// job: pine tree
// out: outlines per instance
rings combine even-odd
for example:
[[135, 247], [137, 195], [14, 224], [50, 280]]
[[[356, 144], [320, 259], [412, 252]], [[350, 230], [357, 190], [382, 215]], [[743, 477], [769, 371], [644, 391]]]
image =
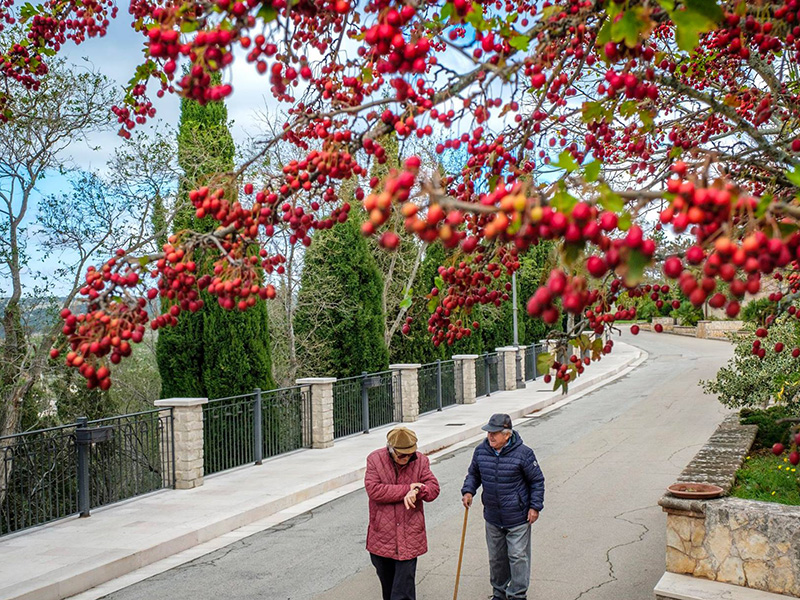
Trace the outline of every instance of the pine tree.
[[312, 244], [306, 253], [295, 319], [295, 325], [301, 374], [307, 376], [327, 376], [346, 377], [388, 369], [388, 351], [384, 342], [384, 316], [381, 309], [382, 280], [374, 259], [360, 230], [360, 220], [354, 209], [346, 222], [316, 233]]
[[[268, 318], [266, 306], [262, 300], [244, 313], [224, 310], [208, 293], [203, 293], [204, 307], [196, 313], [183, 313], [176, 326], [160, 330], [157, 347], [157, 358], [162, 380], [162, 397], [203, 397], [214, 398], [250, 392], [255, 388], [274, 389], [271, 367]], [[204, 232], [212, 231], [217, 223], [209, 217], [197, 220], [194, 208], [188, 200], [188, 191], [202, 185], [214, 184], [214, 178], [233, 169], [235, 148], [228, 126], [226, 106], [221, 102], [211, 102], [203, 106], [191, 100], [182, 99], [178, 139], [178, 161], [183, 173], [179, 194], [179, 209], [174, 220], [174, 231], [189, 229]], [[211, 272], [211, 261], [196, 255], [195, 259], [201, 272]], [[229, 185], [225, 195], [235, 197], [236, 189]], [[168, 310], [168, 302], [162, 308]]]

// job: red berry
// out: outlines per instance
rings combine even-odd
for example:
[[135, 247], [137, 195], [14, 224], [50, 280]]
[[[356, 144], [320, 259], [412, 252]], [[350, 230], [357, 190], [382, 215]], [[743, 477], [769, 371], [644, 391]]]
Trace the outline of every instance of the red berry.
[[773, 454], [777, 456], [783, 453], [785, 448], [784, 448], [783, 444], [779, 443], [775, 443], [772, 447], [772, 450]]

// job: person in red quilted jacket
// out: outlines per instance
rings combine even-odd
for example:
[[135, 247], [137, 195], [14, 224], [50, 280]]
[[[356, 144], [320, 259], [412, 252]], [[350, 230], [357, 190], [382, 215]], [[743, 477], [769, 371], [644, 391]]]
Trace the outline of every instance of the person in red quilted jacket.
[[381, 584], [383, 600], [416, 600], [415, 579], [417, 557], [427, 552], [427, 544], [423, 504], [434, 500], [438, 497], [440, 489], [438, 481], [431, 471], [429, 459], [417, 450], [417, 438], [413, 431], [401, 426], [389, 431], [387, 435], [387, 447], [374, 451], [368, 456], [365, 478], [365, 486], [369, 501], [369, 522], [366, 546]]

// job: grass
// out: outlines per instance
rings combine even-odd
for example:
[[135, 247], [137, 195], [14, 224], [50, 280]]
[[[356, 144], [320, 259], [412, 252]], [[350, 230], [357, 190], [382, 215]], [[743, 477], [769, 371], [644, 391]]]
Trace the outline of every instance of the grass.
[[737, 471], [735, 484], [730, 493], [734, 497], [791, 505], [800, 505], [800, 473], [795, 466], [790, 464], [786, 455], [775, 456], [768, 450], [761, 450], [747, 457], [741, 469]]

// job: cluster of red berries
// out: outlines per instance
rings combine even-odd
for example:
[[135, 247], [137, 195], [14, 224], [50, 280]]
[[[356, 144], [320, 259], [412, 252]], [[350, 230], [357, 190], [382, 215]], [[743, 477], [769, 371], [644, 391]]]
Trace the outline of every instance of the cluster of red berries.
[[597, 290], [588, 291], [588, 281], [583, 276], [570, 276], [558, 269], [552, 269], [546, 284], [538, 288], [527, 304], [527, 311], [533, 317], [541, 318], [546, 324], [554, 324], [560, 318], [560, 313], [555, 301], [559, 299], [564, 310], [573, 314], [581, 314], [588, 305], [596, 301], [598, 297]]
[[[373, 193], [366, 197], [363, 203], [369, 219], [362, 226], [362, 232], [366, 235], [373, 235], [380, 226], [384, 224], [390, 217], [393, 203], [405, 203], [409, 200], [410, 194], [418, 173], [421, 162], [418, 157], [414, 156], [405, 161], [403, 170], [399, 172], [393, 169], [387, 177], [383, 189], [380, 193]], [[385, 231], [379, 239], [380, 245], [390, 250], [397, 249], [399, 242], [399, 237], [395, 232]]]
[[424, 73], [427, 65], [426, 60], [431, 45], [427, 37], [421, 37], [415, 42], [408, 41], [404, 35], [403, 30], [416, 14], [416, 8], [409, 4], [404, 4], [399, 10], [393, 7], [386, 9], [379, 18], [377, 23], [371, 27], [363, 29], [364, 41], [369, 47], [366, 53], [376, 64], [379, 73], [404, 73], [411, 72]]

